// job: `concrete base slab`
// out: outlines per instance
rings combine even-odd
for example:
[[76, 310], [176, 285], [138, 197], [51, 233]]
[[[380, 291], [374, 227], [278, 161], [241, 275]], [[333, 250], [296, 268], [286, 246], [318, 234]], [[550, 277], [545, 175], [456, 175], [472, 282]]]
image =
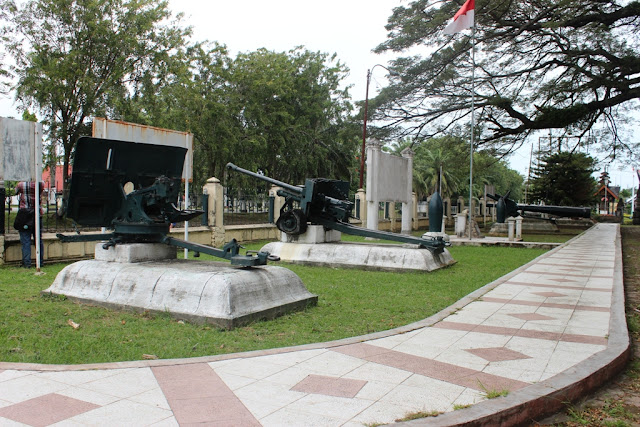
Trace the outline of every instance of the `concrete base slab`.
[[349, 268], [355, 268], [367, 270], [406, 271], [431, 271], [456, 263], [446, 248], [441, 254], [433, 254], [430, 250], [397, 245], [378, 245], [351, 243], [333, 243], [311, 244], [272, 242], [260, 249], [280, 257], [282, 261], [302, 264]]
[[251, 268], [237, 268], [224, 263], [175, 259], [171, 260], [131, 263], [87, 260], [74, 263], [64, 268], [57, 276], [53, 284], [43, 292], [66, 296], [78, 301], [120, 309], [131, 309], [139, 311], [167, 312], [178, 318], [194, 322], [210, 323], [228, 329], [256, 320], [273, 318], [286, 312], [298, 310], [317, 303], [317, 296], [309, 293], [299, 277], [288, 269], [276, 266], [263, 266]]

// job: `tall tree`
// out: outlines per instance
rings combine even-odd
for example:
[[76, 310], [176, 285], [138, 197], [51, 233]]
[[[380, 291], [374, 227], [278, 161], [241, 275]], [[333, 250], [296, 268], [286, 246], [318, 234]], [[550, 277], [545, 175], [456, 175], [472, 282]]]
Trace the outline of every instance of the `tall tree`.
[[561, 152], [544, 157], [540, 166], [535, 169], [532, 184], [532, 199], [542, 201], [549, 205], [572, 206], [590, 206], [595, 200], [596, 182], [592, 175], [595, 170], [595, 160], [584, 153]]
[[511, 149], [533, 132], [542, 129], [559, 129], [580, 137], [596, 136], [601, 148], [613, 157], [639, 148], [620, 131], [626, 112], [635, 106], [640, 93], [640, 2], [613, 0], [535, 0], [518, 2], [509, 0], [477, 0], [475, 11], [476, 27], [475, 86], [472, 82], [472, 40], [469, 33], [447, 36], [442, 31], [464, 1], [415, 0], [407, 5], [396, 8], [387, 25], [389, 39], [375, 48], [379, 52], [388, 51], [429, 52], [428, 56], [405, 56], [392, 62], [393, 69], [402, 74], [372, 103], [378, 106], [378, 118], [385, 118], [401, 134], [411, 133], [426, 137], [447, 131], [457, 124], [470, 122], [471, 98], [475, 94], [478, 144], [505, 144], [503, 148]]
[[23, 108], [31, 107], [44, 116], [50, 140], [61, 144], [63, 155], [63, 176], [66, 182], [69, 162], [79, 136], [90, 134], [91, 119], [96, 115], [109, 111], [108, 99], [126, 92], [143, 74], [144, 70], [166, 59], [172, 50], [180, 46], [190, 30], [179, 27], [179, 21], [172, 21], [167, 2], [158, 0], [30, 0], [20, 7], [13, 4], [10, 17], [13, 28], [13, 38], [8, 47], [16, 62], [15, 73], [17, 77], [17, 97]]
[[115, 117], [126, 121], [190, 132], [194, 135], [194, 180], [196, 187], [203, 185], [206, 179], [213, 176], [222, 177], [225, 171], [224, 167], [227, 162], [232, 160], [240, 162], [237, 156], [243, 156], [243, 151], [238, 141], [242, 131], [236, 117], [239, 108], [229, 85], [231, 60], [225, 47], [215, 43], [203, 42], [188, 46], [163, 62], [161, 67], [156, 67], [145, 73], [132, 93], [113, 104]]
[[[405, 148], [412, 145], [414, 150], [413, 188], [420, 199], [431, 194], [442, 186], [442, 197], [455, 197], [459, 196], [468, 197], [469, 193], [469, 148], [467, 142], [464, 138], [456, 136], [445, 136], [447, 137], [432, 138], [413, 144], [408, 138], [391, 147], [392, 151], [398, 154]], [[495, 187], [497, 193], [503, 194], [510, 190], [512, 199], [518, 200], [522, 194], [523, 177], [518, 173], [510, 168], [504, 160], [498, 159], [492, 151], [485, 150], [474, 153], [474, 185], [473, 192], [474, 197], [482, 197], [484, 193], [484, 183]]]
[[231, 84], [240, 106], [238, 118], [243, 129], [241, 139], [245, 152], [245, 157], [252, 162], [253, 166], [280, 180], [301, 183], [305, 177], [318, 176], [348, 178], [358, 145], [359, 128], [352, 123], [349, 114], [352, 108], [347, 90], [339, 88], [348, 71], [334, 56], [298, 48], [286, 53], [269, 51], [264, 49], [238, 56], [232, 67]]
[[8, 93], [9, 89], [9, 82], [10, 74], [7, 66], [6, 55], [7, 57], [6, 46], [9, 42], [10, 27], [8, 24], [8, 17], [11, 12], [13, 5], [10, 0], [0, 0], [0, 95], [4, 95]]
[[[332, 56], [299, 48], [288, 52], [273, 52], [265, 49], [241, 54], [233, 61], [224, 46], [206, 42], [190, 46], [160, 68], [147, 73], [131, 97], [117, 107], [117, 117], [142, 123], [189, 131], [194, 134], [194, 178], [198, 186], [211, 175], [223, 179], [226, 162], [232, 161], [247, 169], [259, 170], [280, 180], [301, 183], [307, 176], [348, 177], [358, 143], [359, 128], [349, 115], [351, 108], [348, 92], [339, 87], [348, 70]], [[234, 173], [233, 182], [239, 186], [255, 181]]]

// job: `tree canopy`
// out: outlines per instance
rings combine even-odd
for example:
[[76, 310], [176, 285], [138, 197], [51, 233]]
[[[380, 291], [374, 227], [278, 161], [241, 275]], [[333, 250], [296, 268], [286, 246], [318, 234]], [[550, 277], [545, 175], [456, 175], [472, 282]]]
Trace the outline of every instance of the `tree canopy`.
[[151, 66], [162, 62], [172, 51], [180, 46], [190, 30], [181, 28], [176, 22], [169, 22], [171, 15], [166, 1], [154, 0], [30, 0], [20, 7], [12, 3], [6, 8], [13, 33], [8, 48], [16, 62], [13, 72], [17, 77], [17, 97], [24, 109], [30, 107], [43, 116], [51, 140], [62, 146], [64, 163], [63, 173], [66, 181], [69, 162], [78, 137], [88, 135], [92, 118], [109, 110], [110, 98], [125, 91]]
[[[146, 76], [138, 90], [116, 108], [118, 119], [188, 131], [194, 133], [194, 177], [198, 185], [211, 176], [224, 177], [226, 163], [231, 161], [246, 169], [261, 170], [264, 174], [286, 182], [302, 183], [306, 177], [322, 176], [349, 180], [359, 139], [360, 128], [349, 114], [352, 108], [347, 90], [339, 88], [348, 71], [333, 55], [297, 48], [288, 52], [276, 52], [265, 49], [240, 54], [232, 60], [224, 46], [208, 43], [199, 43], [172, 57], [175, 62], [162, 69], [162, 74]], [[233, 174], [234, 182], [250, 181], [237, 174]]]
[[[472, 55], [471, 31], [453, 36], [443, 35], [442, 30], [464, 1], [416, 0], [395, 9], [387, 24], [388, 39], [376, 48], [376, 52], [393, 51], [419, 55], [400, 57], [391, 63], [393, 70], [401, 74], [400, 78], [391, 77], [392, 83], [372, 102], [377, 107], [376, 118], [383, 119], [401, 135], [411, 134], [415, 137], [427, 137], [448, 132], [457, 126], [469, 125], [471, 112], [471, 97], [475, 97], [477, 145], [493, 145], [507, 151], [514, 148], [533, 132], [543, 129], [559, 129], [563, 132], [582, 137], [581, 144], [589, 138], [611, 157], [630, 153], [638, 146], [626, 138], [621, 126], [640, 95], [640, 2], [609, 0], [534, 0], [523, 2], [507, 0], [476, 0], [475, 15], [476, 24], [475, 33], [476, 54]], [[472, 83], [472, 68], [475, 68], [475, 79]]]
[[[469, 147], [467, 142], [464, 138], [452, 136], [427, 139], [414, 147], [414, 159], [413, 188], [419, 199], [423, 199], [432, 194], [437, 190], [442, 189], [442, 197], [454, 197], [458, 196], [469, 197]], [[512, 199], [519, 200], [522, 195], [522, 189], [523, 177], [515, 171], [511, 170], [504, 160], [499, 160], [490, 152], [485, 150], [474, 153], [473, 197], [484, 197], [484, 184], [494, 186], [496, 193], [503, 194], [510, 190]], [[410, 139], [406, 139], [391, 148], [397, 154], [412, 144]]]
[[542, 160], [541, 165], [535, 168], [532, 183], [531, 197], [535, 201], [541, 201], [549, 205], [570, 206], [590, 206], [595, 200], [596, 182], [592, 175], [595, 170], [595, 160], [586, 154], [580, 153], [561, 152], [545, 156]]

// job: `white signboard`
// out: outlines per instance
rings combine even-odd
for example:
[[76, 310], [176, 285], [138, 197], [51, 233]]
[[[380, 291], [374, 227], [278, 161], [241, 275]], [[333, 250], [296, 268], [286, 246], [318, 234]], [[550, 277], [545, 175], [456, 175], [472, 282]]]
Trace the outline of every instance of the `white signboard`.
[[367, 228], [378, 230], [378, 202], [402, 202], [402, 233], [409, 233], [412, 227], [411, 218], [413, 209], [412, 188], [413, 151], [407, 148], [402, 153], [403, 158], [381, 152], [381, 144], [375, 140], [370, 140], [367, 146], [367, 181], [366, 194], [368, 214], [367, 219]]
[[42, 124], [34, 122], [4, 118], [0, 118], [0, 180], [25, 181], [40, 181], [41, 177], [41, 171], [42, 147]]
[[[34, 122], [4, 118], [0, 118], [0, 179], [15, 181], [35, 181], [36, 194], [40, 193], [39, 185], [41, 180], [42, 164], [42, 124]], [[35, 226], [36, 270], [40, 271], [40, 261], [41, 219], [40, 215], [35, 215]], [[36, 196], [35, 211], [40, 212], [40, 198]]]
[[411, 184], [408, 180], [408, 176], [407, 171], [409, 167], [409, 159], [381, 152], [374, 178], [377, 182], [375, 187], [377, 191], [375, 198], [379, 201], [401, 202], [405, 203], [410, 201], [411, 191], [412, 191]]

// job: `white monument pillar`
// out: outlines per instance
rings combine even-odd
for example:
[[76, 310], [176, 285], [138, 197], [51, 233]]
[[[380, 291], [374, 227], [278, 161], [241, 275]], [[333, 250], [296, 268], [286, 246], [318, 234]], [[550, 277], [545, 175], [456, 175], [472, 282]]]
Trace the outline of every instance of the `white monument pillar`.
[[522, 227], [523, 217], [519, 216], [515, 218], [515, 237], [516, 241], [522, 241]]
[[508, 241], [514, 241], [515, 239], [515, 218], [513, 217], [508, 217], [507, 219], [508, 233]]
[[412, 189], [412, 183], [413, 161], [414, 151], [407, 147], [401, 153], [403, 158], [407, 159], [408, 164], [406, 172], [407, 176], [407, 193], [404, 198], [407, 202], [402, 202], [402, 211], [401, 234], [410, 234], [412, 227], [413, 204]]
[[378, 167], [380, 159], [382, 143], [373, 138], [368, 140], [367, 147], [367, 161], [366, 189], [367, 211], [366, 228], [374, 230], [378, 230], [378, 205], [379, 201], [376, 196], [378, 191], [376, 181], [374, 178], [374, 174]]
[[223, 219], [224, 215], [224, 189], [219, 179], [212, 177], [206, 180], [207, 181], [203, 188], [203, 193], [207, 195], [208, 199], [208, 212], [206, 213], [208, 220], [208, 224], [212, 231], [211, 245], [217, 247], [225, 243], [224, 240], [224, 223]]
[[272, 185], [269, 191], [269, 196], [274, 198], [273, 215], [273, 219], [274, 225], [279, 218], [281, 209], [285, 202], [285, 198], [276, 194], [282, 187]]
[[417, 230], [419, 227], [418, 218], [419, 220], [418, 213], [418, 205], [417, 194], [413, 191], [411, 199], [413, 204], [412, 213], [412, 230]]

